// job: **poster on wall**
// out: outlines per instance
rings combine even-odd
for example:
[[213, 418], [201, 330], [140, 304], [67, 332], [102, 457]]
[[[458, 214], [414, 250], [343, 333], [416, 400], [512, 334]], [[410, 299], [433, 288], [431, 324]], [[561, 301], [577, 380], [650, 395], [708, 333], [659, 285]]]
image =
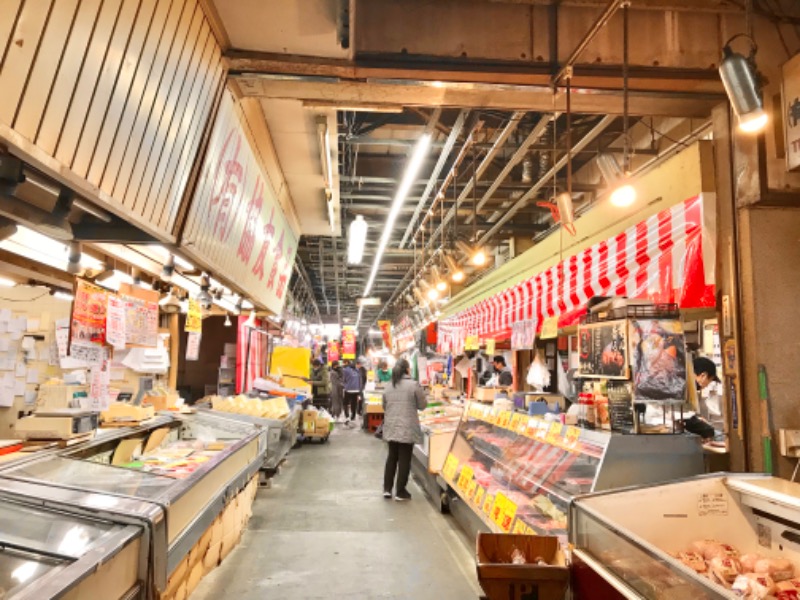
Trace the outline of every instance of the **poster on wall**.
[[785, 134], [787, 170], [800, 170], [800, 55], [796, 55], [783, 65], [783, 82], [782, 87], [783, 109], [783, 119]]
[[342, 357], [345, 359], [354, 359], [356, 356], [356, 333], [354, 328], [342, 328]]
[[109, 389], [110, 383], [111, 361], [105, 358], [100, 364], [93, 366], [90, 370], [89, 395], [90, 409], [93, 411], [103, 411], [108, 409], [109, 403]]
[[100, 365], [105, 355], [103, 346], [106, 341], [106, 323], [108, 300], [108, 293], [104, 290], [85, 281], [78, 280], [76, 287], [70, 323], [70, 340], [69, 357], [94, 365]]
[[511, 346], [513, 350], [528, 350], [533, 348], [536, 330], [536, 324], [535, 320], [523, 320], [512, 323]]
[[335, 341], [329, 341], [327, 345], [327, 355], [329, 363], [340, 360], [340, 351], [339, 342], [334, 340]]
[[626, 320], [619, 320], [592, 324], [582, 325], [578, 328], [580, 377], [606, 378], [613, 379], [628, 379], [628, 363], [627, 326]]
[[200, 333], [202, 330], [202, 309], [198, 301], [191, 298], [188, 303], [188, 310], [185, 323], [185, 331], [189, 333]]
[[681, 401], [685, 400], [687, 376], [685, 339], [682, 326], [679, 321], [671, 319], [642, 319], [630, 321], [630, 334], [631, 364], [633, 371], [634, 399], [640, 401]]
[[158, 303], [135, 298], [126, 298], [126, 336], [128, 345], [153, 348], [158, 346]]
[[106, 321], [106, 341], [117, 350], [124, 349], [126, 344], [126, 308], [124, 299], [109, 293], [108, 298]]

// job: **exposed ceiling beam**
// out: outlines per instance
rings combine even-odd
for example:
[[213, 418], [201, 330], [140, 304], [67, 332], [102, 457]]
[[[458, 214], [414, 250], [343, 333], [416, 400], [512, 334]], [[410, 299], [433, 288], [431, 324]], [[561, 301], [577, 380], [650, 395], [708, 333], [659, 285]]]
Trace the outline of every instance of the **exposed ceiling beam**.
[[[488, 240], [500, 230], [504, 224], [516, 214], [519, 209], [528, 204], [548, 182], [552, 180], [553, 176], [565, 166], [569, 158], [569, 155], [564, 155], [556, 161], [556, 163], [518, 200], [510, 207], [505, 212], [489, 231], [483, 234], [478, 242], [481, 245], [485, 245]], [[612, 116], [605, 116], [579, 141], [575, 144], [575, 148], [580, 149], [584, 148], [605, 131], [608, 126], [616, 119]]]

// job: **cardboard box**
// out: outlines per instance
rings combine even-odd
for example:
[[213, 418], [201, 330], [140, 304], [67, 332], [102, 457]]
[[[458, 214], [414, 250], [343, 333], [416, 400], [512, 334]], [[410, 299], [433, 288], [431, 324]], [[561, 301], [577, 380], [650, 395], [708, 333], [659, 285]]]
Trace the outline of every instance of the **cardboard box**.
[[476, 387], [473, 394], [473, 399], [483, 402], [494, 402], [495, 397], [499, 390], [494, 388]]
[[330, 426], [330, 420], [324, 417], [317, 417], [315, 424], [315, 428], [316, 432], [321, 433], [328, 431]]
[[382, 404], [367, 404], [365, 408], [365, 412], [368, 413], [384, 413], [384, 410]]

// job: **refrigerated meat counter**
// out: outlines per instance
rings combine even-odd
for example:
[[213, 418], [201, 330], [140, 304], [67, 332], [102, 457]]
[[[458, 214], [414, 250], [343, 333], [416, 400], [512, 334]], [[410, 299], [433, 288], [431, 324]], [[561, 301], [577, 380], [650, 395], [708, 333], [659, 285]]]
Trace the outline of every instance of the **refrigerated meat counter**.
[[186, 415], [174, 415], [165, 422], [109, 440], [104, 438], [85, 445], [14, 466], [0, 472], [0, 487], [24, 501], [52, 503], [68, 513], [95, 516], [139, 526], [144, 533], [149, 556], [141, 558], [148, 567], [142, 583], [144, 599], [164, 595], [172, 576], [182, 572], [191, 553], [219, 520], [220, 515], [227, 510], [244, 488], [251, 489], [266, 452], [266, 429], [219, 416], [199, 413]]
[[569, 504], [574, 497], [592, 492], [619, 488], [636, 484], [667, 481], [703, 473], [704, 467], [700, 438], [688, 435], [621, 435], [567, 426], [525, 414], [472, 402], [466, 408], [440, 475], [451, 491], [450, 510], [469, 534], [485, 531], [559, 536], [566, 544]]
[[642, 486], [591, 495], [575, 499], [570, 508], [570, 540], [573, 546], [573, 589], [577, 599], [604, 600], [630, 599], [669, 600], [685, 599], [702, 600], [737, 598], [796, 598], [800, 596], [800, 484], [765, 475], [751, 474], [713, 474], [658, 485]]

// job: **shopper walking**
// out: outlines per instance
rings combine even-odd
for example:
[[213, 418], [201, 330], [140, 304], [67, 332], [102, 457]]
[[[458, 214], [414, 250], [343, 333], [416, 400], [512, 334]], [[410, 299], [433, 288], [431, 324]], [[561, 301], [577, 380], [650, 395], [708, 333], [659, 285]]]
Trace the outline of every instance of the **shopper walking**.
[[342, 370], [339, 361], [334, 361], [331, 365], [330, 371], [331, 387], [331, 414], [336, 421], [340, 420], [343, 410], [343, 406], [344, 392]]
[[357, 412], [358, 401], [361, 393], [361, 377], [359, 372], [351, 360], [346, 360], [343, 372], [344, 396], [344, 409], [346, 424], [349, 425], [350, 421], [355, 421]]
[[357, 363], [358, 367], [357, 367], [361, 380], [360, 394], [358, 404], [358, 414], [363, 417], [363, 413], [365, 401], [365, 391], [368, 373], [365, 364], [365, 360], [363, 357], [358, 359]]
[[330, 374], [327, 365], [323, 364], [320, 359], [314, 359], [311, 376], [308, 380], [312, 387], [312, 392], [313, 404], [320, 408], [330, 409], [330, 399], [331, 387]]
[[411, 378], [410, 363], [405, 359], [399, 359], [393, 368], [391, 381], [387, 385], [383, 395], [384, 418], [383, 431], [383, 439], [388, 442], [388, 454], [385, 467], [384, 480], [384, 498], [391, 499], [393, 487], [396, 491], [394, 500], [401, 501], [410, 500], [411, 496], [407, 489], [412, 454], [414, 443], [422, 443], [422, 435], [417, 411], [425, 408], [427, 404], [425, 393], [419, 384]]

